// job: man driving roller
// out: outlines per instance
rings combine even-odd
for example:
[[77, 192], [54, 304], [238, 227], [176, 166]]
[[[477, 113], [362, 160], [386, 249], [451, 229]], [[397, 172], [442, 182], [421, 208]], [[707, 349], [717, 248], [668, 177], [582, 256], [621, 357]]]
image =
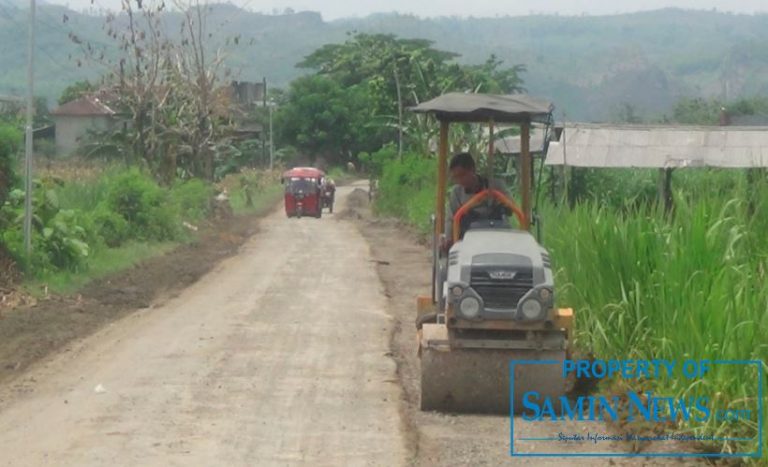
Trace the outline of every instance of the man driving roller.
[[[448, 207], [446, 211], [445, 227], [444, 231], [447, 239], [443, 247], [448, 250], [452, 242], [453, 218], [458, 209], [476, 194], [488, 188], [496, 190], [508, 196], [507, 190], [501, 181], [493, 179], [489, 180], [477, 173], [474, 158], [468, 153], [459, 153], [452, 157], [449, 166], [450, 175], [456, 185], [449, 191]], [[462, 219], [460, 229], [460, 238], [462, 238], [473, 222], [493, 220], [503, 220], [505, 216], [510, 214], [508, 208], [502, 205], [495, 199], [491, 199], [490, 204], [487, 199], [471, 209]]]

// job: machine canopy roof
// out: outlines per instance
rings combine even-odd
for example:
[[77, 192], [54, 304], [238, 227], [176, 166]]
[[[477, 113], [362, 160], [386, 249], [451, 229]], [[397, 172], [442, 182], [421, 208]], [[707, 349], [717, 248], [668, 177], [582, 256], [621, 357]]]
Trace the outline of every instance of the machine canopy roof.
[[454, 122], [485, 122], [491, 120], [498, 123], [546, 122], [554, 108], [553, 103], [524, 94], [498, 95], [467, 93], [448, 93], [411, 108], [413, 112], [434, 114], [438, 120]]

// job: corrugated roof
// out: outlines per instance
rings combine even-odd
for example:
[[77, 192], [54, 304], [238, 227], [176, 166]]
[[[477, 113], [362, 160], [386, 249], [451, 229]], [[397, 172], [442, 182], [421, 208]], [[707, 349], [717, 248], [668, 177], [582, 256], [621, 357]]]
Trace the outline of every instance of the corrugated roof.
[[73, 100], [58, 107], [51, 112], [52, 115], [65, 116], [114, 116], [116, 112], [98, 98], [91, 96], [83, 96], [83, 97]]
[[[518, 136], [510, 136], [496, 139], [494, 142], [494, 146], [497, 152], [504, 154], [519, 154], [521, 149], [521, 136], [517, 135]], [[530, 132], [530, 142], [529, 147], [531, 152], [534, 153], [542, 152], [544, 148], [544, 142], [545, 130], [540, 128], [532, 128]]]
[[483, 122], [491, 119], [500, 123], [516, 123], [527, 120], [534, 121], [546, 121], [554, 108], [553, 104], [547, 101], [523, 94], [500, 95], [469, 93], [448, 93], [409, 109], [418, 113], [432, 113], [440, 120], [471, 122]]
[[743, 127], [730, 126], [724, 127], [614, 125], [597, 125], [568, 123], [558, 141], [549, 142], [546, 165], [564, 165], [580, 167], [651, 168], [702, 167], [744, 168], [755, 167], [768, 167], [768, 127], [747, 126]]

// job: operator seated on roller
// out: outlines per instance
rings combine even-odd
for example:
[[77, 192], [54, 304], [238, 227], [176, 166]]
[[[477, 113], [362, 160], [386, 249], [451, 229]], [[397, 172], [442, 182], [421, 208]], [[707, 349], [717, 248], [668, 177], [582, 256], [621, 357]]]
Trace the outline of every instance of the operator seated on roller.
[[[470, 153], [460, 153], [453, 156], [449, 165], [449, 169], [452, 180], [456, 183], [450, 191], [445, 221], [445, 241], [442, 246], [444, 251], [448, 251], [452, 243], [453, 217], [460, 207], [481, 191], [489, 188], [499, 191], [509, 198], [508, 192], [502, 181], [494, 179], [489, 180], [476, 172], [476, 164]], [[511, 214], [508, 208], [493, 198], [487, 198], [482, 202], [475, 206], [462, 218], [460, 228], [460, 240], [473, 223], [485, 221], [495, 221], [506, 222], [506, 216]]]

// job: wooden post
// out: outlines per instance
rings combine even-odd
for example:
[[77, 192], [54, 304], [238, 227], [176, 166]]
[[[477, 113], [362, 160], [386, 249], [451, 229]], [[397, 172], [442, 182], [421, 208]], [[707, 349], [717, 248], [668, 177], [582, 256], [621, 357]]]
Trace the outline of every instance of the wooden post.
[[486, 172], [486, 176], [489, 182], [493, 179], [494, 173], [494, 161], [495, 157], [494, 144], [494, 122], [492, 118], [488, 123], [489, 129], [489, 142], [487, 162]]
[[756, 198], [758, 197], [756, 181], [758, 178], [758, 169], [754, 168], [746, 168], [747, 194], [747, 212], [749, 216], [753, 216], [755, 212], [756, 208]]
[[445, 202], [447, 179], [447, 164], [448, 142], [448, 135], [449, 123], [446, 121], [440, 121], [440, 130], [438, 156], [438, 172], [437, 191], [435, 212], [436, 218], [435, 234], [437, 239], [444, 233], [445, 215]]
[[658, 196], [660, 201], [664, 203], [664, 210], [666, 214], [670, 213], [673, 208], [673, 200], [671, 190], [671, 184], [673, 168], [661, 168], [659, 171]]
[[522, 227], [527, 229], [530, 224], [531, 214], [531, 190], [532, 182], [530, 144], [530, 122], [523, 122], [521, 125], [521, 159], [520, 186], [522, 202], [522, 209], [526, 219], [526, 225]]

